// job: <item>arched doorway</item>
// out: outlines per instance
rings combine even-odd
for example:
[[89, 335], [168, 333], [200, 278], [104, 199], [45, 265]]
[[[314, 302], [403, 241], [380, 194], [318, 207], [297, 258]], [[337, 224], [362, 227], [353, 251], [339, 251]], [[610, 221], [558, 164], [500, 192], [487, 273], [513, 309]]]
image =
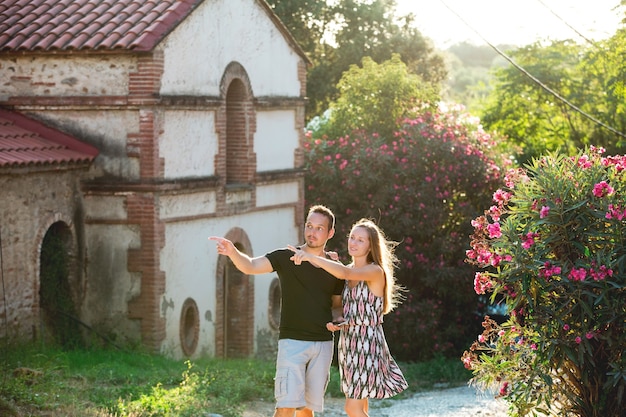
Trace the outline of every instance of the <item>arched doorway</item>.
[[50, 226], [42, 241], [40, 255], [40, 275], [39, 300], [41, 324], [41, 335], [44, 340], [58, 345], [64, 348], [71, 348], [82, 346], [82, 340], [71, 285], [75, 262], [74, 248], [72, 234], [67, 224], [59, 221]]
[[[243, 273], [237, 269], [227, 256], [219, 256], [216, 280], [217, 307], [216, 312], [216, 356], [234, 358], [250, 357], [253, 353], [254, 325], [254, 287], [253, 282], [254, 278]], [[240, 228], [234, 228], [225, 237], [233, 241], [241, 252], [250, 253], [250, 244], [246, 234]]]

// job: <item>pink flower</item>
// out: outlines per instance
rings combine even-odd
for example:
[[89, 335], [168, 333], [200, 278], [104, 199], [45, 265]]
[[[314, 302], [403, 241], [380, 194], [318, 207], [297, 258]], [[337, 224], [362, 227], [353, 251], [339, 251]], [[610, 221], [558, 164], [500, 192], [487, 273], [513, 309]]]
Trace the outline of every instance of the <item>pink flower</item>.
[[522, 247], [525, 249], [529, 249], [535, 242], [535, 238], [539, 238], [539, 234], [531, 232], [528, 232], [523, 238]]
[[502, 235], [499, 223], [492, 223], [494, 224], [490, 224], [486, 227], [489, 233], [489, 238], [500, 238]]
[[482, 334], [481, 333], [478, 337], [478, 341], [481, 343], [485, 343], [486, 339], [484, 335]]
[[498, 206], [494, 205], [492, 205], [489, 209], [489, 213], [494, 222], [498, 222], [500, 218], [501, 214], [501, 210]]
[[503, 337], [505, 335], [505, 331], [501, 329], [500, 331], [499, 329], [498, 336]]
[[472, 360], [469, 356], [465, 356], [462, 361], [463, 361], [465, 369], [471, 369], [472, 361]]
[[613, 270], [603, 265], [596, 269], [594, 264], [594, 268], [591, 268], [589, 272], [590, 276], [595, 280], [593, 281], [600, 281], [605, 280], [607, 276], [611, 277], [613, 274]]
[[563, 329], [563, 330], [568, 331], [570, 330], [570, 328], [569, 324], [564, 324]]
[[578, 166], [584, 169], [588, 168], [592, 166], [591, 161], [590, 163], [589, 158], [587, 155], [583, 155], [578, 159], [577, 164]]
[[540, 211], [540, 218], [542, 219], [548, 216], [550, 209], [550, 207], [546, 206], [542, 206], [541, 210]]
[[587, 332], [585, 336], [588, 340], [593, 338], [594, 336], [593, 332]]
[[582, 340], [580, 336], [578, 336], [575, 338], [575, 342], [578, 344], [580, 344]]
[[574, 268], [569, 272], [568, 277], [571, 281], [584, 281], [586, 277], [587, 273], [587, 271], [583, 268]]
[[477, 294], [485, 294], [485, 292], [491, 290], [493, 284], [489, 276], [485, 273], [478, 272], [475, 274], [474, 285], [474, 289]]
[[502, 385], [499, 391], [499, 393], [502, 397], [503, 396], [507, 395], [508, 391], [508, 382], [505, 381]]
[[552, 266], [550, 262], [546, 261], [544, 264], [544, 267], [539, 270], [539, 276], [544, 278], [547, 280], [553, 276], [557, 276], [560, 275], [561, 271], [561, 267], [557, 266]]
[[610, 195], [614, 193], [614, 189], [605, 181], [602, 181], [594, 185], [593, 192], [594, 196], [600, 198]]
[[497, 203], [501, 206], [505, 205], [509, 201], [512, 196], [512, 194], [504, 191], [500, 189], [498, 189], [493, 195], [493, 201]]
[[622, 209], [619, 205], [609, 204], [608, 206], [608, 210], [605, 216], [606, 219], [616, 219], [621, 221], [622, 219], [626, 218], [626, 209]]

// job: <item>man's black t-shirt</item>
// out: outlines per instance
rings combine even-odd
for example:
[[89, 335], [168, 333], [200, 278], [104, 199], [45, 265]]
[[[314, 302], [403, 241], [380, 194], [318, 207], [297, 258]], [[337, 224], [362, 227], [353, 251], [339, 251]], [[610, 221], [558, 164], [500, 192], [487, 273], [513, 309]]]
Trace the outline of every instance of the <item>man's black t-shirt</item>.
[[332, 295], [341, 295], [344, 283], [321, 268], [317, 268], [308, 262], [304, 262], [300, 265], [296, 265], [289, 259], [294, 253], [287, 249], [278, 249], [265, 255], [278, 275], [280, 279], [282, 300], [279, 339], [290, 339], [312, 341], [329, 341], [333, 339], [332, 332], [327, 330], [326, 323], [332, 321]]

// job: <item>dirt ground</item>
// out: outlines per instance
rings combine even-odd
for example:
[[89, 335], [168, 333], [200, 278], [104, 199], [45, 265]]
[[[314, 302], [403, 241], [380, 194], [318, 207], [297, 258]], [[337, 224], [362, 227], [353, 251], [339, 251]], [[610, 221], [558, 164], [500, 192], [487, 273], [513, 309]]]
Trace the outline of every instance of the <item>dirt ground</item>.
[[[501, 400], [495, 399], [492, 394], [481, 392], [472, 387], [462, 386], [464, 387], [451, 388], [417, 393], [408, 398], [389, 400], [371, 400], [370, 405], [370, 417], [505, 417], [507, 409], [506, 403]], [[274, 410], [274, 402], [259, 402], [248, 403], [243, 417], [272, 417]], [[315, 413], [316, 417], [343, 417], [347, 414], [343, 411], [344, 398], [330, 398], [325, 399], [325, 410], [321, 413]]]

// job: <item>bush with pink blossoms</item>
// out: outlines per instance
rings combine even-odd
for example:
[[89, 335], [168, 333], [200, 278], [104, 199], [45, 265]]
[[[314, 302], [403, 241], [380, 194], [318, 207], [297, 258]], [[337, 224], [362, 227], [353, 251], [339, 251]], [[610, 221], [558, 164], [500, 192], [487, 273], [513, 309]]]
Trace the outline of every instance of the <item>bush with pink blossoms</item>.
[[476, 268], [464, 262], [468, 236], [471, 232], [470, 220], [478, 215], [491, 198], [490, 191], [501, 181], [499, 165], [496, 161], [493, 139], [482, 130], [475, 119], [470, 118], [458, 108], [437, 113], [426, 113], [414, 119], [407, 120], [392, 138], [383, 138], [374, 133], [357, 132], [340, 138], [317, 138], [311, 133], [306, 144], [307, 168], [305, 180], [307, 205], [318, 203], [328, 205], [337, 214], [337, 234], [329, 243], [347, 261], [346, 238], [353, 222], [362, 217], [374, 218], [392, 240], [400, 243], [395, 251], [401, 261], [397, 274], [399, 282], [408, 289], [406, 300], [396, 310], [385, 317], [385, 329], [392, 352], [401, 360], [426, 360], [438, 355], [459, 356], [479, 328], [482, 317], [475, 314], [478, 297], [464, 285], [468, 276], [472, 276]]
[[467, 256], [469, 262], [481, 268], [475, 275], [474, 288], [477, 293], [490, 293], [493, 298], [503, 298], [511, 315], [510, 320], [500, 325], [487, 317], [483, 324], [484, 330], [461, 359], [473, 373], [473, 382], [498, 389], [500, 395], [510, 403], [511, 415], [519, 416], [551, 413], [589, 417], [626, 416], [626, 358], [623, 353], [626, 342], [624, 327], [626, 317], [626, 156], [604, 157], [603, 150], [592, 147], [574, 157], [553, 154], [535, 161], [525, 169], [512, 170], [505, 178], [506, 187], [493, 193], [495, 204], [472, 222], [475, 229]]

